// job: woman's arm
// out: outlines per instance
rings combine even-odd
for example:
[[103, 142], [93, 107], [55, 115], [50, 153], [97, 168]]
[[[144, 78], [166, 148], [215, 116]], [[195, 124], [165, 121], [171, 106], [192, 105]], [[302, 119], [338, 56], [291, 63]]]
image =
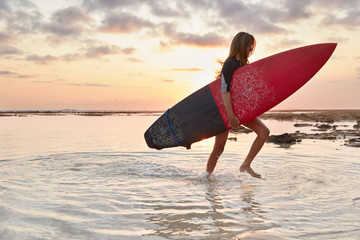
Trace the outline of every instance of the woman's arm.
[[222, 92], [222, 96], [223, 100], [228, 116], [230, 125], [232, 129], [235, 129], [239, 127], [240, 122], [239, 120], [234, 113], [233, 110], [231, 99], [231, 95], [230, 92]]

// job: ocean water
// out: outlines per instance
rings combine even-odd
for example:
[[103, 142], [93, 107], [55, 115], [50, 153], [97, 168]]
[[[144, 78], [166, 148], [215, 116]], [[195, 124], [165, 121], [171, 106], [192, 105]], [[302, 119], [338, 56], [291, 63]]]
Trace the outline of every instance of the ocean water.
[[[65, 239], [126, 239], [162, 240], [168, 239], [360, 239], [360, 149], [344, 146], [344, 140], [305, 140], [292, 146], [280, 146], [267, 142], [253, 163], [253, 169], [262, 174], [263, 179], [254, 179], [238, 170], [254, 138], [254, 134], [230, 134], [238, 141], [228, 141], [213, 176], [209, 179], [202, 177], [214, 138], [193, 144], [191, 151], [181, 148], [164, 149], [160, 151], [149, 149], [143, 139], [143, 133], [158, 116], [154, 115], [83, 116], [72, 115], [58, 116], [34, 116], [24, 117], [0, 117], [0, 240]], [[304, 130], [293, 128], [294, 122], [283, 122], [269, 120], [265, 122], [274, 134]]]

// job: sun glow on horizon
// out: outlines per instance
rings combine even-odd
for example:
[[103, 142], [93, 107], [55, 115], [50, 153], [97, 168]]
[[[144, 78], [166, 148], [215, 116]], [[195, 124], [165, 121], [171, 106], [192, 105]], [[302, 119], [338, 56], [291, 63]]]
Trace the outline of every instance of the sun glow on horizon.
[[[49, 109], [110, 110], [161, 110], [169, 108], [190, 94], [213, 81], [215, 76], [215, 71], [221, 67], [215, 59], [224, 60], [227, 56], [232, 37], [239, 31], [246, 31], [253, 34], [257, 40], [256, 50], [249, 60], [253, 62], [270, 55], [296, 47], [323, 42], [337, 42], [338, 46], [330, 60], [310, 82], [278, 107], [283, 108], [360, 108], [358, 99], [360, 73], [359, 64], [360, 58], [356, 50], [360, 39], [358, 32], [358, 16], [354, 16], [353, 11], [360, 9], [360, 3], [314, 2], [300, 6], [294, 1], [270, 4], [262, 0], [245, 2], [239, 1], [208, 2], [166, 1], [159, 5], [144, 1], [80, 1], [74, 0], [51, 2], [43, 0], [12, 1], [3, 0], [0, 10], [0, 110], [45, 110]], [[238, 22], [239, 16], [243, 16], [243, 21]], [[254, 18], [261, 11], [261, 16]]]

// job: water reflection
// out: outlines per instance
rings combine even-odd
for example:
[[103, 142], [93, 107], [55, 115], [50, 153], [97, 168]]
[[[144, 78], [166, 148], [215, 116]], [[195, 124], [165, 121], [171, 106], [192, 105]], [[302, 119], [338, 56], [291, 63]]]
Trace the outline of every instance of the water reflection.
[[234, 186], [234, 191], [239, 191], [239, 194], [227, 195], [228, 191], [229, 186], [216, 182], [205, 183], [203, 197], [190, 201], [150, 201], [146, 204], [153, 209], [153, 213], [148, 215], [146, 221], [154, 224], [153, 233], [147, 236], [156, 236], [168, 239], [176, 238], [177, 239], [229, 239], [233, 237], [238, 237], [249, 232], [259, 231], [275, 227], [273, 224], [269, 224], [264, 215], [267, 213], [261, 209], [261, 204], [256, 199], [255, 190], [257, 185], [253, 184], [241, 183]]
[[292, 145], [295, 145], [293, 144], [286, 143], [282, 143], [280, 144], [275, 144], [278, 148], [289, 149], [290, 149]]
[[226, 214], [227, 209], [224, 208], [224, 200], [221, 198], [226, 197], [221, 194], [221, 189], [217, 189], [222, 187], [215, 184], [209, 183], [207, 186], [207, 190], [205, 193], [205, 198], [208, 202], [210, 209], [207, 213], [209, 217], [213, 220], [211, 228], [213, 228], [212, 229], [211, 233], [213, 237], [218, 236], [222, 236], [231, 234], [231, 232], [227, 231], [226, 228], [234, 226], [234, 223], [232, 218]]
[[251, 221], [256, 217], [262, 219], [264, 219], [263, 218], [262, 214], [267, 212], [261, 210], [261, 204], [256, 201], [255, 202], [255, 198], [254, 191], [257, 185], [251, 184], [247, 184], [241, 183], [241, 187], [242, 191], [241, 196], [242, 201], [248, 204], [248, 206], [241, 207], [246, 217]]
[[206, 214], [206, 208], [202, 206], [189, 205], [187, 206], [180, 206], [185, 203], [181, 202], [173, 203], [174, 205], [170, 203], [161, 202], [153, 208], [154, 214], [150, 214], [150, 215], [146, 220], [151, 223], [156, 224], [157, 228], [153, 229], [153, 233], [148, 235], [162, 237], [167, 239], [176, 236], [179, 240], [181, 236], [188, 240], [190, 235], [194, 236], [194, 233], [203, 234], [204, 232], [204, 228], [208, 223], [208, 218]]

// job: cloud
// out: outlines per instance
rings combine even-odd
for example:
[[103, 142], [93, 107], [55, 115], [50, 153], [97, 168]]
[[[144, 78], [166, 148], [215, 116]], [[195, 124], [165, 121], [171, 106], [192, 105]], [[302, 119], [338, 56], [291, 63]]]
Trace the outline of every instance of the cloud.
[[52, 22], [43, 25], [44, 30], [56, 35], [63, 36], [77, 36], [84, 32], [88, 23], [92, 22], [92, 18], [84, 11], [78, 7], [72, 6], [57, 11], [51, 16]]
[[98, 58], [103, 56], [119, 54], [121, 51], [122, 50], [118, 47], [113, 45], [111, 46], [99, 46], [91, 48], [88, 49], [86, 54], [85, 55], [86, 57], [91, 58]]
[[305, 0], [299, 1], [289, 0], [285, 0], [282, 5], [280, 4], [276, 7], [269, 8], [265, 8], [266, 16], [270, 21], [273, 21], [285, 23], [294, 22], [298, 20], [305, 19], [311, 17], [314, 13], [310, 10], [311, 4], [313, 0]]
[[61, 37], [70, 36], [78, 36], [83, 30], [84, 29], [80, 26], [76, 25], [65, 25], [57, 23], [50, 23], [45, 25], [44, 24], [44, 29], [49, 32], [53, 34], [57, 35]]
[[250, 9], [249, 8], [244, 2], [240, 1], [225, 0], [223, 1], [217, 1], [217, 6], [221, 15], [221, 16], [233, 18], [236, 15], [239, 19], [240, 17], [242, 18], [240, 14], [245, 14], [247, 15]]
[[26, 9], [31, 8], [36, 8], [36, 5], [30, 1], [28, 0], [5, 0], [5, 2], [7, 1], [12, 5], [17, 7], [18, 8], [22, 9], [22, 8]]
[[0, 75], [10, 76], [11, 75], [15, 75], [16, 73], [9, 71], [0, 71]]
[[23, 54], [21, 53], [23, 52], [18, 49], [10, 46], [4, 45], [0, 45], [0, 56], [3, 55], [18, 55]]
[[59, 60], [58, 59], [58, 58], [51, 55], [40, 56], [36, 55], [30, 55], [26, 57], [25, 60], [30, 61], [36, 62], [36, 63], [45, 65], [53, 63]]
[[127, 61], [137, 63], [142, 62], [142, 60], [140, 59], [135, 58], [131, 57], [130, 58], [126, 58]]
[[109, 84], [97, 83], [91, 83], [87, 82], [81, 83], [64, 83], [65, 80], [63, 79], [57, 79], [55, 80], [51, 80], [43, 81], [37, 80], [31, 81], [32, 83], [43, 84], [54, 84], [58, 83], [63, 85], [79, 87], [108, 87], [113, 86]]
[[2, 14], [0, 14], [0, 20], [2, 16], [6, 17], [7, 14], [11, 14], [14, 8], [19, 10], [28, 9], [32, 9], [32, 10], [36, 8], [36, 5], [31, 2], [32, 1], [24, 0], [1, 0], [0, 3], [0, 13], [4, 13]]
[[84, 57], [91, 58], [97, 58], [109, 55], [113, 55], [122, 54], [129, 55], [133, 54], [136, 50], [136, 48], [131, 47], [121, 48], [115, 45], [100, 45], [102, 46], [88, 47], [84, 56]]
[[82, 58], [84, 57], [80, 54], [77, 53], [73, 54], [66, 54], [60, 57], [60, 59], [66, 62], [77, 61], [84, 59]]
[[95, 83], [90, 83], [86, 82], [84, 83], [69, 83], [65, 85], [69, 85], [72, 86], [85, 87], [108, 87], [113, 86], [109, 84]]
[[119, 34], [128, 33], [132, 33], [140, 30], [144, 28], [153, 27], [154, 27], [154, 25], [151, 21], [138, 17], [135, 15], [131, 13], [124, 12], [120, 12], [118, 13], [112, 13], [108, 15], [103, 19], [102, 24], [101, 28], [100, 26], [100, 31], [111, 33], [121, 33]]
[[67, 8], [56, 11], [53, 15], [53, 19], [57, 22], [63, 24], [73, 24], [79, 22], [85, 22], [91, 20], [91, 19], [83, 10], [78, 7], [74, 6], [70, 6], [72, 7], [67, 7]]
[[159, 1], [155, 0], [149, 4], [152, 15], [153, 13], [155, 16], [162, 17], [166, 17], [164, 18], [171, 17], [171, 18], [178, 17], [182, 17], [189, 16], [187, 12], [183, 10], [184, 8], [184, 3], [181, 1], [175, 1], [173, 2], [174, 6], [171, 6], [167, 4], [163, 1]]
[[296, 47], [300, 47], [304, 42], [298, 39], [290, 39], [284, 38], [280, 38], [276, 40], [271, 42], [271, 43], [266, 44], [266, 48], [267, 50], [276, 51], [280, 50], [282, 51]]
[[137, 4], [144, 1], [134, 0], [83, 0], [83, 2], [82, 4], [86, 9], [90, 11], [101, 10], [105, 10], [114, 9], [118, 8], [123, 7], [134, 5], [139, 5]]
[[337, 0], [329, 0], [325, 1], [319, 0], [313, 0], [315, 1], [311, 1], [312, 8], [313, 7], [317, 7], [316, 11], [317, 10], [320, 10], [320, 12], [329, 12], [329, 10], [336, 10], [339, 12], [346, 12], [350, 10], [357, 9], [360, 7], [360, 2], [357, 0], [345, 0], [341, 1]]
[[45, 84], [43, 83], [47, 84], [51, 84], [55, 82], [51, 81], [41, 81], [35, 80], [37, 81], [31, 81], [31, 83], [34, 83]]
[[0, 20], [3, 19], [6, 24], [4, 26], [7, 32], [11, 32], [13, 35], [20, 34], [33, 33], [38, 30], [39, 26], [41, 26], [41, 21], [42, 15], [36, 5], [31, 2], [27, 0], [0, 0]]
[[19, 74], [15, 77], [20, 78], [33, 78], [36, 76], [34, 75], [29, 75], [23, 74]]
[[3, 13], [1, 14], [0, 14], [0, 18], [5, 15], [6, 12], [10, 12], [10, 8], [6, 0], [2, 0], [4, 1], [0, 1], [0, 13]]
[[60, 84], [66, 85], [68, 84], [64, 83], [66, 80], [67, 79], [59, 78], [55, 78], [57, 79], [49, 80], [35, 80], [30, 82], [32, 83], [47, 84], [55, 84], [59, 83]]
[[359, 28], [360, 24], [360, 9], [354, 9], [347, 11], [345, 15], [340, 17], [332, 13], [330, 13], [323, 19], [322, 24], [326, 26], [333, 25], [344, 27], [350, 30], [354, 29]]
[[[176, 28], [176, 24], [166, 23], [165, 23], [160, 26], [162, 34], [168, 38], [170, 43], [173, 44], [187, 45], [201, 47], [221, 47], [226, 46], [226, 39], [223, 37], [213, 32], [211, 32], [204, 34], [198, 34], [190, 33], [178, 32]], [[168, 46], [170, 45], [163, 42], [161, 42], [162, 47], [163, 46]]]
[[163, 71], [178, 71], [193, 72], [204, 71], [204, 69], [198, 68], [170, 68], [172, 69], [167, 69]]
[[174, 39], [176, 43], [193, 46], [202, 47], [222, 47], [226, 45], [226, 39], [217, 34], [213, 32], [212, 32], [201, 35], [190, 33], [177, 33], [174, 35]]
[[[328, 17], [321, 24], [326, 24], [333, 23], [356, 27], [359, 25], [360, 14], [357, 6], [360, 4], [355, 0], [348, 0], [344, 1], [330, 0], [328, 4], [318, 0], [307, 0], [301, 1], [287, 0], [271, 2], [249, 2], [229, 0], [218, 0], [210, 1], [206, 0], [172, 1], [161, 1], [149, 0], [145, 1], [139, 0], [108, 0], [104, 1], [98, 0], [84, 0], [82, 5], [90, 11], [95, 11], [103, 13], [104, 18], [99, 29], [104, 32], [120, 34], [131, 33], [148, 28], [154, 30], [154, 37], [158, 32], [163, 33], [167, 40], [162, 40], [163, 44], [167, 42], [172, 45], [188, 45], [200, 47], [223, 47], [230, 31], [232, 36], [238, 31], [247, 31], [256, 34], [270, 35], [289, 34], [297, 22], [306, 20], [317, 17], [321, 14]], [[209, 31], [200, 33], [195, 28], [194, 31], [184, 31], [184, 25], [191, 26], [193, 20], [200, 21], [205, 26], [200, 30], [207, 29]], [[164, 25], [173, 25], [172, 35], [162, 29]], [[339, 17], [333, 16], [328, 12], [345, 12], [345, 16]], [[175, 20], [171, 23], [167, 22], [169, 18]], [[146, 16], [146, 9], [148, 13]]]
[[136, 50], [136, 48], [130, 47], [126, 47], [128, 48], [124, 48], [121, 50], [123, 54], [128, 54], [126, 55], [130, 54], [133, 54]]
[[[273, 11], [269, 11], [277, 8], [270, 8], [263, 3], [246, 3], [239, 1], [226, 0], [217, 2], [217, 7], [219, 10], [219, 18], [224, 19], [226, 26], [233, 26], [238, 29], [239, 29], [253, 33], [270, 34], [274, 34], [285, 33], [287, 30], [280, 26], [275, 24], [270, 13]], [[272, 14], [277, 17], [277, 14]]]
[[340, 44], [345, 44], [350, 40], [344, 36], [332, 36], [330, 37], [325, 39], [325, 41], [330, 42], [332, 42]]
[[6, 71], [0, 71], [0, 76], [5, 76], [15, 78], [32, 78], [36, 76], [32, 75], [28, 75], [18, 74], [18, 73], [5, 70]]
[[265, 21], [262, 19], [257, 19], [252, 23], [250, 23], [248, 29], [253, 30], [251, 31], [257, 34], [274, 35], [280, 35], [287, 34], [288, 30], [286, 28], [282, 27], [276, 25], [271, 22]]
[[[105, 44], [97, 46], [82, 48], [99, 35], [104, 33], [117, 34], [136, 34], [140, 39], [146, 35], [156, 39], [163, 50], [171, 50], [180, 45], [211, 48], [228, 47], [230, 38], [234, 36], [237, 31], [247, 31], [256, 35], [260, 34], [266, 37], [290, 35], [295, 29], [296, 22], [313, 18], [315, 23], [346, 27], [350, 29], [358, 28], [360, 24], [360, 2], [356, 0], [347, 0], [343, 1], [331, 0], [326, 1], [314, 0], [295, 1], [291, 0], [280, 0], [272, 2], [260, 1], [254, 1], [246, 2], [238, 0], [199, 0], [177, 1], [137, 0], [82, 0], [78, 6], [74, 0], [71, 6], [56, 10], [47, 19], [36, 5], [28, 0], [0, 0], [0, 24], [5, 27], [0, 32], [0, 42], [8, 45], [0, 45], [0, 55], [19, 55], [24, 53], [15, 44], [15, 38], [24, 39], [28, 36], [39, 39], [47, 39], [49, 43], [58, 44], [70, 41], [81, 50], [77, 53], [66, 54], [57, 57], [50, 54], [42, 56], [28, 54], [26, 60], [44, 64], [48, 64], [58, 61], [77, 61], [87, 58], [96, 58], [118, 54], [132, 55], [136, 51], [136, 47], [124, 47]], [[288, 45], [299, 45], [295, 40], [285, 41], [275, 40], [281, 44]], [[138, 62], [142, 60], [129, 57], [127, 61]], [[194, 22], [199, 23], [201, 26], [191, 26]]]
[[0, 43], [4, 43], [9, 42], [12, 38], [13, 37], [9, 34], [4, 32], [0, 32]]
[[168, 79], [164, 79], [160, 82], [171, 83], [175, 82], [175, 80]]
[[308, 9], [309, 6], [311, 6], [311, 1], [314, 1], [312, 0], [306, 0], [298, 1], [290, 0], [286, 0], [284, 4], [284, 5], [286, 8], [288, 14], [287, 15], [287, 21], [292, 20], [307, 18], [311, 16], [311, 12]]
[[[239, 29], [253, 33], [269, 35], [283, 35], [291, 32], [298, 22], [312, 19], [313, 24], [315, 23], [321, 26], [337, 25], [351, 29], [360, 27], [360, 2], [356, 0], [347, 0], [343, 1], [333, 0], [326, 1], [316, 0], [307, 0], [299, 1], [289, 0], [265, 2], [250, 2], [246, 3], [242, 1], [224, 0], [215, 2], [218, 9], [218, 17], [224, 21], [226, 26], [234, 26], [234, 23], [238, 23], [235, 26]], [[226, 27], [226, 29], [232, 29], [232, 27]]]
[[43, 24], [43, 17], [42, 13], [37, 10], [29, 11], [31, 10], [28, 10], [24, 11], [17, 11], [13, 13], [7, 17], [7, 31], [11, 32], [14, 34], [32, 34], [37, 33], [40, 31]]
[[[25, 60], [34, 62], [39, 64], [46, 65], [54, 63], [58, 61], [63, 61], [67, 62], [76, 61], [80, 61], [84, 59], [100, 58], [105, 56], [121, 54], [129, 55], [135, 52], [137, 50], [132, 47], [123, 48], [113, 45], [102, 45], [98, 46], [90, 46], [82, 50], [84, 53], [77, 53], [65, 54], [60, 56], [56, 56], [50, 55], [40, 56], [35, 54], [26, 56]], [[1, 54], [1, 47], [0, 52]]]
[[322, 0], [317, 0], [311, 3], [316, 10], [315, 14], [320, 15], [322, 21], [320, 22], [321, 26], [330, 27], [338, 26], [339, 27], [344, 27], [349, 30], [353, 30], [360, 27], [360, 2], [357, 0], [346, 0], [342, 1], [334, 0], [320, 1]]

